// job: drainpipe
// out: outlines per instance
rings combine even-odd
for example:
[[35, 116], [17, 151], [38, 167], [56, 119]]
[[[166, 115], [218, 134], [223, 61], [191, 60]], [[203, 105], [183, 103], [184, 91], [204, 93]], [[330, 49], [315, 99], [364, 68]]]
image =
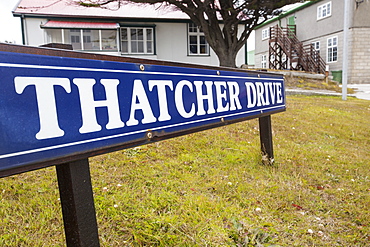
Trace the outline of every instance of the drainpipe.
[[348, 42], [349, 24], [350, 14], [349, 16], [350, 10], [350, 2], [352, 1], [346, 0], [345, 0], [344, 7], [344, 17], [343, 38], [343, 57], [342, 78], [342, 100], [347, 100], [347, 91], [348, 71]]
[[24, 22], [24, 15], [22, 14], [20, 18], [21, 22], [22, 39], [22, 44], [25, 45], [26, 45], [25, 41], [25, 37]]
[[247, 44], [248, 40], [246, 40], [244, 50], [245, 48], [245, 64], [248, 65], [248, 55]]

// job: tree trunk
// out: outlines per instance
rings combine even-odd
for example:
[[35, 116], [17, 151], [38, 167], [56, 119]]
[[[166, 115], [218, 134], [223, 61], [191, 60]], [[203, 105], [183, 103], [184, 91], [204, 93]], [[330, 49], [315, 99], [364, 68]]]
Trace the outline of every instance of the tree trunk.
[[205, 20], [197, 25], [204, 27], [202, 28], [208, 43], [213, 50], [216, 54], [219, 60], [219, 65], [223, 67], [229, 67], [236, 68], [236, 57], [246, 38], [238, 39], [237, 35], [238, 33], [238, 29], [237, 25], [225, 25], [221, 26], [219, 22], [215, 16], [215, 20], [209, 23]]
[[219, 65], [222, 67], [230, 67], [235, 68], [236, 66], [236, 54], [233, 50], [233, 52], [220, 54], [220, 55], [216, 52], [217, 55], [219, 60]]
[[225, 47], [218, 45], [215, 47], [210, 44], [210, 45], [216, 54], [219, 60], [219, 66], [223, 67], [227, 67], [236, 68], [236, 57], [239, 50], [233, 49], [227, 49], [227, 47]]

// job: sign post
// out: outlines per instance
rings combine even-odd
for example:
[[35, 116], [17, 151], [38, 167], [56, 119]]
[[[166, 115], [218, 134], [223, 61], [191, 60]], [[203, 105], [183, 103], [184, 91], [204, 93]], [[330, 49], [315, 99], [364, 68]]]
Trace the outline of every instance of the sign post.
[[67, 242], [68, 246], [99, 246], [98, 234], [88, 160], [92, 156], [158, 141], [246, 120], [259, 118], [261, 149], [264, 163], [272, 164], [274, 158], [270, 115], [285, 111], [285, 98], [284, 81], [282, 75], [260, 72], [253, 72], [236, 69], [194, 65], [84, 53], [46, 48], [37, 48], [13, 45], [0, 44], [0, 81], [2, 88], [0, 92], [0, 133], [2, 137], [0, 144], [0, 178], [19, 173], [56, 165]]
[[263, 117], [259, 118], [259, 122], [260, 140], [261, 146], [262, 160], [263, 164], [270, 165], [272, 165], [274, 161], [273, 146], [272, 134], [271, 123], [271, 116], [270, 115]]
[[80, 160], [64, 164], [57, 165], [56, 169], [61, 202], [66, 240], [67, 246], [84, 247], [98, 247], [99, 245], [98, 229], [97, 225], [92, 187], [88, 159]]

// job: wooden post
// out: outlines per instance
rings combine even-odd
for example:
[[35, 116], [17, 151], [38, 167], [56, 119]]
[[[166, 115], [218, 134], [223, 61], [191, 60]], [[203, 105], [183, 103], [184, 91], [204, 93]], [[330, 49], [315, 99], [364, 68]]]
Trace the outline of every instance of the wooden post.
[[57, 175], [60, 195], [66, 239], [67, 247], [96, 247], [100, 246], [99, 242], [98, 231], [91, 181], [88, 159], [80, 160], [56, 166]]
[[260, 141], [261, 143], [262, 160], [263, 164], [265, 164], [272, 165], [274, 161], [273, 146], [272, 136], [271, 121], [271, 116], [269, 115], [264, 117], [259, 118]]

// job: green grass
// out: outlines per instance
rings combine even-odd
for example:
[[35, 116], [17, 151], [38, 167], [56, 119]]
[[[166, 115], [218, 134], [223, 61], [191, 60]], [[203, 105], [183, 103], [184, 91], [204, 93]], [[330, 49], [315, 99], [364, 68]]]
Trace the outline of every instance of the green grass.
[[[370, 176], [369, 172], [370, 156], [370, 101], [351, 98], [345, 101], [332, 97], [287, 96], [287, 112], [272, 115], [274, 142], [275, 166], [264, 166], [260, 163], [258, 121], [253, 120], [172, 139], [148, 145], [90, 158], [91, 171], [101, 246], [370, 246]], [[0, 246], [65, 246], [63, 225], [55, 169], [49, 168], [0, 179]]]

